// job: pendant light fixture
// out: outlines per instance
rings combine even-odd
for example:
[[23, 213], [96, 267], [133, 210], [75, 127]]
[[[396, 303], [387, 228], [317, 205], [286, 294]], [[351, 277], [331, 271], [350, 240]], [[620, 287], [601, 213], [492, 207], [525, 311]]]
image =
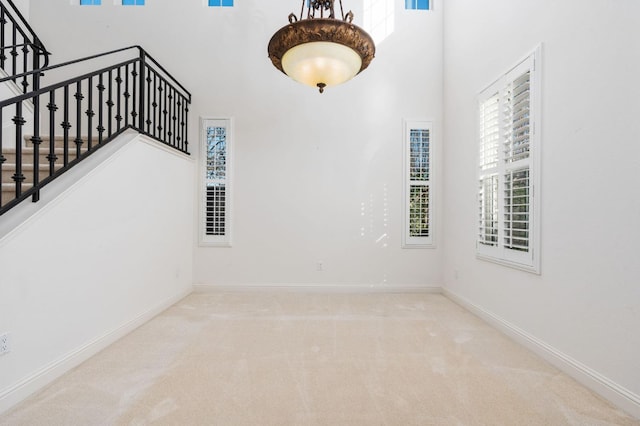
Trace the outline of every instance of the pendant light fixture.
[[373, 40], [364, 30], [353, 24], [353, 12], [344, 13], [341, 0], [339, 0], [340, 18], [336, 18], [334, 0], [303, 0], [299, 20], [293, 12], [289, 16], [289, 23], [276, 32], [271, 39], [268, 46], [268, 54], [274, 66], [296, 81], [319, 89], [321, 94], [326, 88], [346, 82], [368, 67], [375, 54], [375, 46]]

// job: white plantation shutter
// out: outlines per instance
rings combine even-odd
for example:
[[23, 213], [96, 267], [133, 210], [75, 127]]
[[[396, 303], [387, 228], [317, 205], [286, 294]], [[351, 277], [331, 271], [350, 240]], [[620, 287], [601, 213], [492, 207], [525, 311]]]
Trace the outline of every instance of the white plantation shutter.
[[431, 188], [432, 174], [431, 167], [432, 149], [431, 122], [405, 122], [405, 164], [404, 171], [405, 175], [404, 206], [405, 213], [404, 220], [403, 247], [427, 247], [433, 245], [432, 228], [432, 216], [431, 212], [432, 194]]
[[530, 195], [529, 170], [528, 167], [523, 169], [510, 171], [505, 175], [504, 188], [504, 247], [508, 249], [524, 252], [529, 252], [530, 248], [530, 210], [531, 206]]
[[202, 141], [204, 165], [203, 169], [204, 179], [204, 185], [201, 220], [201, 244], [230, 245], [230, 193], [230, 152], [231, 148], [230, 129], [230, 120], [204, 119], [202, 123]]
[[499, 132], [499, 122], [500, 117], [499, 110], [499, 97], [497, 92], [490, 97], [482, 102], [480, 106], [480, 169], [483, 171], [494, 169], [498, 166], [498, 154], [500, 141]]
[[498, 178], [496, 174], [482, 177], [480, 181], [479, 198], [479, 231], [478, 240], [479, 244], [490, 246], [497, 246], [498, 242]]
[[530, 56], [481, 93], [478, 100], [479, 132], [478, 177], [478, 226], [477, 249], [479, 256], [535, 272], [539, 272], [539, 257], [537, 253], [539, 248], [538, 209], [538, 195], [534, 190], [539, 178], [539, 167], [534, 161], [539, 144], [538, 137], [534, 132], [539, 102], [538, 74], [535, 67], [539, 50]]

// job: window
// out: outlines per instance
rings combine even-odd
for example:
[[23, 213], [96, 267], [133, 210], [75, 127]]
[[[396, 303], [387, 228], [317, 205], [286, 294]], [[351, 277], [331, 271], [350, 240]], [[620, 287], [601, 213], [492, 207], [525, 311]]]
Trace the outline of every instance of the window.
[[482, 92], [478, 100], [479, 134], [478, 178], [478, 221], [477, 252], [479, 257], [527, 270], [533, 272], [539, 272], [539, 236], [540, 232], [539, 207], [539, 129], [540, 90], [539, 83], [539, 49]]
[[203, 119], [202, 123], [203, 171], [204, 182], [202, 194], [201, 222], [202, 226], [201, 235], [201, 243], [205, 245], [231, 245], [231, 193], [230, 184], [232, 139], [231, 138], [231, 119]]
[[404, 146], [404, 174], [405, 178], [404, 199], [404, 216], [403, 247], [413, 247], [417, 248], [433, 246], [431, 205], [433, 196], [432, 187], [432, 166], [431, 161], [433, 149], [431, 123], [427, 122], [407, 122], [405, 124]]
[[80, 0], [80, 5], [101, 5], [101, 0]]
[[235, 5], [234, 4], [233, 0], [208, 0], [208, 6], [213, 7], [232, 7]]
[[136, 5], [138, 6], [142, 6], [145, 4], [145, 0], [122, 0], [122, 5], [125, 6], [132, 6]]
[[430, 10], [430, 0], [405, 0], [405, 9], [410, 10]]

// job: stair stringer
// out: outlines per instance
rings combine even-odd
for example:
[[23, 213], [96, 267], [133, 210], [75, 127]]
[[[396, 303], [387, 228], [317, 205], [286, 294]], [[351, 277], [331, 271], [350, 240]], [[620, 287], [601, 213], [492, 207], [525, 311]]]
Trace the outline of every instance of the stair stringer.
[[0, 217], [0, 241], [13, 232], [19, 232], [21, 225], [37, 214], [75, 185], [81, 182], [84, 177], [103, 163], [110, 157], [140, 135], [136, 130], [127, 130], [98, 150], [48, 184], [40, 192], [40, 200], [35, 203], [26, 200], [8, 211]]

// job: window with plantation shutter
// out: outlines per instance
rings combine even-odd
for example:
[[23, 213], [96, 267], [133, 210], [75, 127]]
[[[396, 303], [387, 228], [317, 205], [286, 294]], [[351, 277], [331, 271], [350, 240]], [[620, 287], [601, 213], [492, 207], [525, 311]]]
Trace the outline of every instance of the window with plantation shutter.
[[405, 156], [404, 165], [405, 180], [404, 201], [404, 224], [403, 247], [428, 247], [433, 244], [431, 207], [433, 194], [431, 190], [432, 174], [432, 147], [431, 122], [412, 122], [406, 121], [405, 126]]
[[207, 245], [231, 245], [231, 217], [230, 213], [231, 201], [230, 194], [231, 127], [229, 119], [202, 119], [202, 126], [203, 168], [204, 180], [201, 207], [201, 243]]
[[477, 252], [479, 257], [538, 273], [540, 267], [539, 246], [539, 196], [539, 169], [538, 152], [540, 148], [539, 133], [535, 131], [539, 127], [540, 89], [539, 84], [540, 48], [482, 92], [478, 100], [479, 136], [478, 169], [478, 217]]

